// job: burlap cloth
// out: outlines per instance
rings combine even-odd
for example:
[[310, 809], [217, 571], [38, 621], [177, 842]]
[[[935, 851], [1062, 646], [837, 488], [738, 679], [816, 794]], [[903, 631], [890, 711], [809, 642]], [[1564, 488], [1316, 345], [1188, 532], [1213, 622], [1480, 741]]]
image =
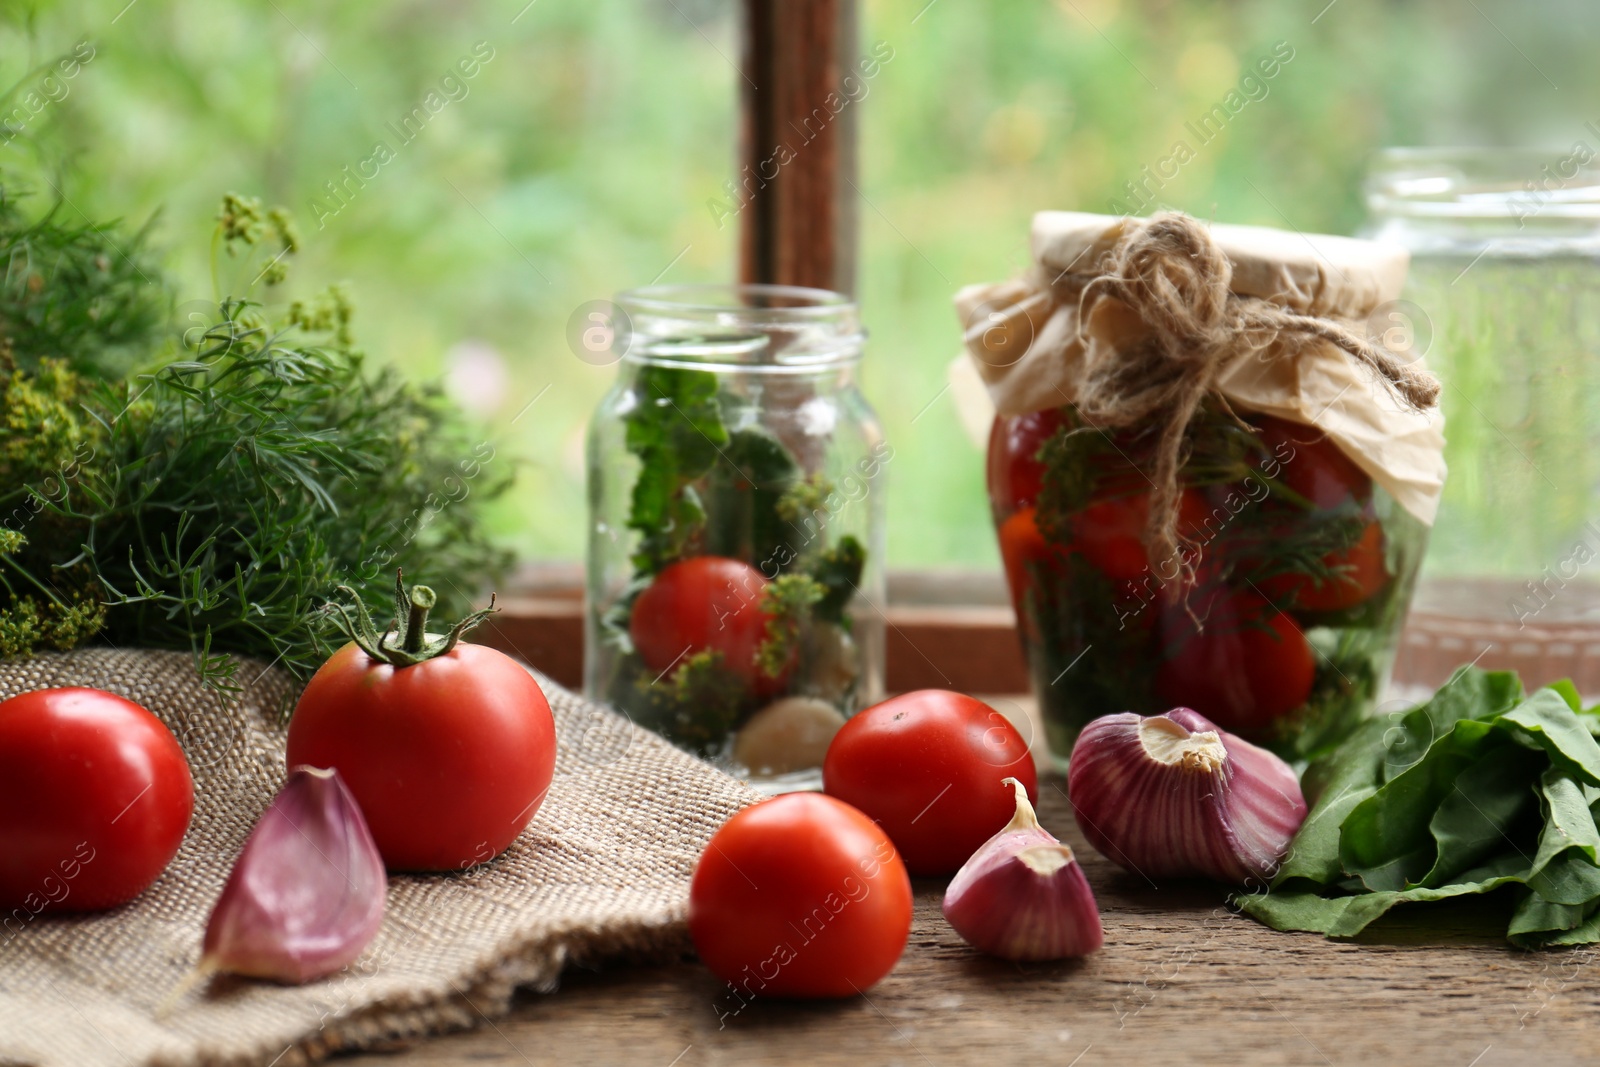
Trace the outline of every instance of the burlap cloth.
[[84, 684], [124, 695], [158, 715], [181, 740], [195, 776], [196, 812], [180, 852], [157, 883], [128, 906], [98, 915], [15, 917], [0, 932], [0, 1061], [55, 1067], [161, 1064], [294, 1064], [334, 1051], [474, 1025], [507, 1009], [516, 986], [552, 989], [565, 964], [675, 956], [690, 948], [684, 921], [689, 876], [705, 841], [730, 814], [759, 797], [740, 783], [541, 677], [555, 715], [559, 748], [553, 786], [532, 823], [510, 850], [489, 864], [457, 875], [392, 877], [382, 931], [347, 971], [298, 988], [222, 978], [185, 997], [159, 1022], [154, 1010], [198, 960], [205, 921], [247, 832], [283, 781], [282, 709], [293, 692], [287, 675], [246, 663], [240, 677], [254, 680], [231, 709], [199, 686], [188, 655], [124, 650], [82, 650], [0, 664], [0, 698], [36, 688]]

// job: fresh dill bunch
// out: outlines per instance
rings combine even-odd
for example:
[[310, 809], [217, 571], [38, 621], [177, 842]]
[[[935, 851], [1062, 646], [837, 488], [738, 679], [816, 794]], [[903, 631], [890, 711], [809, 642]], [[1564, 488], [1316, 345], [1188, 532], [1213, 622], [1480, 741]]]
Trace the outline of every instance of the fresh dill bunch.
[[169, 320], [172, 303], [165, 277], [148, 245], [149, 225], [131, 232], [116, 222], [72, 224], [59, 200], [39, 217], [32, 217], [18, 202], [24, 195], [0, 173], [0, 258], [5, 264], [0, 280], [0, 341], [10, 341], [17, 364], [24, 370], [37, 369], [45, 358], [60, 358], [78, 372], [108, 379], [120, 378], [153, 353]]
[[395, 566], [402, 564], [439, 590], [442, 611], [468, 611], [484, 584], [509, 566], [508, 555], [490, 543], [478, 521], [478, 502], [501, 493], [510, 480], [465, 433], [439, 392], [408, 384], [390, 370], [371, 371], [360, 353], [287, 326], [273, 330], [240, 321], [254, 307], [226, 301], [195, 355], [103, 393], [97, 409], [112, 460], [107, 493], [115, 507], [81, 515], [94, 527], [86, 552], [107, 592], [106, 636], [112, 643], [191, 649], [208, 681], [224, 689], [238, 684], [221, 652], [247, 653], [279, 664], [304, 680], [325, 658], [323, 607], [337, 585], [348, 585], [370, 600], [392, 591]]
[[[400, 565], [438, 590], [442, 610], [465, 613], [487, 584], [510, 567], [509, 553], [491, 543], [480, 522], [481, 505], [508, 487], [512, 473], [489, 442], [475, 439], [439, 390], [410, 384], [393, 371], [370, 367], [351, 339], [351, 307], [343, 289], [335, 287], [276, 318], [249, 299], [224, 298], [208, 321], [183, 333], [181, 357], [123, 381], [90, 380], [57, 361], [41, 359], [36, 373], [22, 372], [7, 354], [0, 370], [0, 500], [27, 513], [23, 525], [1, 524], [0, 587], [0, 656], [79, 644], [95, 637], [120, 645], [190, 650], [206, 684], [225, 692], [244, 687], [233, 653], [256, 656], [307, 679], [326, 655], [326, 603], [339, 584], [373, 600], [389, 594]], [[298, 242], [287, 213], [230, 195], [212, 249], [227, 252], [251, 284], [280, 282]]]

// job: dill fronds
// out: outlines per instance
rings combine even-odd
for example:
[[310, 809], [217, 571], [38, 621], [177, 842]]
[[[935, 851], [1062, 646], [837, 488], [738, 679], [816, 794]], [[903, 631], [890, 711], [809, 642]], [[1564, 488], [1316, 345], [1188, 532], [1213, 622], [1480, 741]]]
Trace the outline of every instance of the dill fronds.
[[[224, 299], [209, 322], [184, 332], [179, 357], [161, 362], [149, 330], [138, 362], [158, 369], [131, 377], [81, 375], [61, 361], [41, 356], [30, 367], [0, 342], [0, 656], [103, 639], [116, 645], [190, 650], [205, 681], [222, 691], [243, 687], [232, 653], [261, 657], [305, 679], [324, 659], [325, 603], [340, 584], [376, 601], [391, 592], [397, 566], [426, 579], [440, 594], [441, 610], [462, 613], [511, 559], [490, 541], [480, 522], [481, 505], [506, 489], [512, 473], [489, 442], [473, 438], [439, 390], [410, 384], [391, 370], [371, 368], [352, 340], [349, 298], [336, 286], [315, 299], [294, 303], [280, 322], [251, 300]], [[286, 213], [230, 194], [212, 244], [254, 271], [252, 258], [269, 257], [257, 280], [279, 283], [299, 240]], [[81, 284], [70, 274], [55, 276], [37, 292], [38, 306], [83, 307], [82, 294], [51, 292]], [[90, 329], [79, 310], [53, 336]], [[0, 334], [11, 328], [0, 303]], [[103, 371], [98, 356], [85, 365]]]
[[31, 218], [18, 203], [23, 195], [0, 175], [0, 339], [11, 342], [17, 364], [25, 370], [38, 369], [44, 359], [61, 359], [76, 371], [103, 377], [119, 377], [153, 354], [170, 316], [172, 301], [165, 277], [149, 247], [149, 226], [130, 232], [116, 222], [72, 224], [67, 218], [68, 209], [59, 201], [38, 218]]

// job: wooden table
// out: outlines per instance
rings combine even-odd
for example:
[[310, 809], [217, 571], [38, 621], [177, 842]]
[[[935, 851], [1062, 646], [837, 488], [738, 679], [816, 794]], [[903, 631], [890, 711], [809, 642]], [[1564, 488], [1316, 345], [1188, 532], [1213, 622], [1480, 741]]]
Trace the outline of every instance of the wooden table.
[[915, 922], [905, 955], [893, 972], [864, 996], [835, 1003], [754, 1002], [719, 1026], [725, 988], [697, 962], [568, 974], [558, 993], [522, 995], [510, 1017], [391, 1053], [371, 1053], [344, 1059], [340, 1067], [435, 1067], [494, 1064], [621, 1065], [636, 1067], [791, 1064], [984, 1064], [994, 1067], [1046, 1064], [1420, 1064], [1467, 1067], [1536, 1063], [1540, 1066], [1600, 1063], [1600, 970], [1592, 949], [1532, 954], [1504, 942], [1505, 913], [1479, 902], [1432, 911], [1414, 910], [1355, 943], [1332, 943], [1314, 935], [1277, 933], [1227, 911], [1216, 888], [1152, 884], [1114, 868], [1087, 847], [1078, 833], [1058, 778], [1042, 783], [1041, 821], [1078, 852], [1102, 909], [1107, 944], [1087, 960], [1020, 966], [976, 956], [957, 937], [938, 912], [943, 881], [918, 880]]

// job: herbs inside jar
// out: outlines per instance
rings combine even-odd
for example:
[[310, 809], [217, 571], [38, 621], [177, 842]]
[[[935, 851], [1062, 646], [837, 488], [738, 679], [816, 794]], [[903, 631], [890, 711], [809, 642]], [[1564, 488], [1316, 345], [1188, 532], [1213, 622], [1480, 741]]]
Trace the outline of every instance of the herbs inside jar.
[[881, 694], [882, 483], [892, 452], [853, 379], [863, 339], [852, 302], [826, 291], [770, 286], [678, 286], [623, 293], [615, 312], [628, 323], [618, 379], [599, 407], [588, 434], [590, 530], [585, 689], [676, 743], [735, 771], [785, 787], [813, 784], [829, 741], [848, 715]]
[[1389, 667], [1429, 531], [1314, 427], [1210, 405], [1192, 422], [1189, 458], [1183, 469], [1178, 530], [1186, 548], [1178, 558], [1153, 561], [1144, 539], [1153, 494], [1139, 470], [1149, 468], [1156, 435], [1147, 429], [1102, 435], [1069, 407], [997, 420], [990, 442], [991, 502], [1026, 653], [1049, 733], [1062, 751], [1085, 723], [1113, 709], [1149, 714], [1190, 706], [1226, 728], [1292, 757], [1318, 753], [1348, 734], [1370, 712]]

